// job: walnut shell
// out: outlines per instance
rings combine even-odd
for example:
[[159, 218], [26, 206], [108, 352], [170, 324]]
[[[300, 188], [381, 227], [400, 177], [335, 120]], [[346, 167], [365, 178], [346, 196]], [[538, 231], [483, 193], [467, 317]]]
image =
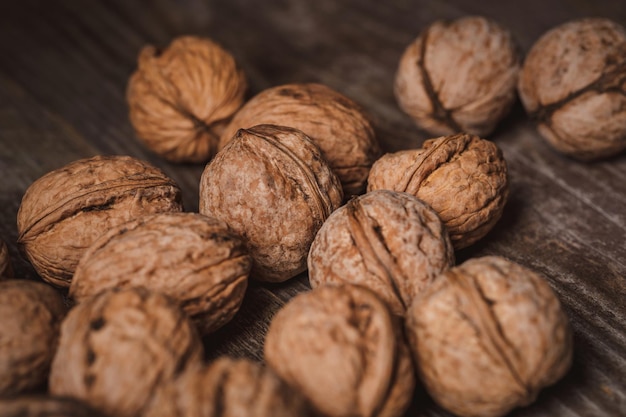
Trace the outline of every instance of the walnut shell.
[[477, 16], [470, 16], [449, 22], [437, 21], [424, 30], [415, 41], [408, 46], [401, 58], [396, 76], [394, 88], [395, 95], [402, 110], [412, 117], [419, 127], [433, 134], [444, 135], [467, 132], [482, 136], [488, 136], [498, 123], [509, 111], [515, 100], [515, 91], [520, 65], [520, 60], [517, 48], [509, 32], [491, 20]]
[[410, 194], [385, 190], [376, 190], [353, 199], [331, 215], [321, 228], [311, 246], [308, 258], [309, 279], [313, 288], [329, 282], [346, 282], [367, 286], [387, 302], [392, 312], [398, 315], [404, 315], [406, 309], [414, 297], [443, 271], [454, 264], [454, 253], [447, 232], [438, 216], [429, 206]]
[[8, 398], [4, 399], [0, 398], [0, 415], [3, 417], [104, 417], [101, 413], [81, 402], [75, 399], [62, 397], [34, 396], [23, 396], [15, 398]]
[[536, 121], [539, 132], [554, 149], [579, 160], [591, 160], [613, 155], [626, 149], [626, 29], [618, 24], [606, 19], [588, 18], [568, 22], [554, 28], [546, 33], [533, 45], [526, 58], [520, 76], [518, 88], [522, 103], [532, 118]]
[[399, 322], [391, 315], [386, 306], [373, 292], [361, 286], [344, 284], [340, 285], [327, 285], [296, 296], [278, 312], [271, 322], [264, 345], [265, 362], [282, 378], [303, 393], [322, 414], [329, 417], [351, 416], [358, 417], [392, 417], [402, 415], [410, 403], [413, 392], [415, 380], [409, 352], [402, 338]]
[[210, 333], [230, 321], [240, 307], [246, 288], [252, 262], [240, 237], [233, 232], [221, 221], [194, 213], [164, 213], [145, 216], [133, 221], [115, 227], [95, 241], [84, 254], [77, 267], [70, 288], [69, 295], [79, 302], [105, 289], [142, 286], [165, 294], [180, 302], [184, 310], [196, 324], [203, 334]]
[[213, 41], [197, 37], [186, 36], [175, 39], [164, 51], [159, 51], [153, 46], [146, 46], [140, 52], [137, 71], [130, 77], [127, 93], [131, 122], [139, 139], [151, 150], [170, 161], [179, 162], [203, 162], [211, 158], [216, 151], [220, 133], [231, 117], [243, 103], [246, 86], [245, 76], [238, 67], [232, 55]]
[[178, 211], [182, 211], [181, 194], [179, 187], [159, 169], [145, 162], [129, 156], [97, 156], [78, 160], [43, 176], [31, 184], [24, 195], [17, 215], [18, 242], [42, 279], [58, 287], [69, 287], [75, 268], [84, 252], [100, 235], [115, 226], [145, 214]]
[[47, 379], [59, 336], [59, 329], [61, 321], [65, 315], [66, 309], [60, 294], [48, 285], [38, 282], [20, 279], [0, 282], [0, 350], [0, 396], [7, 395], [14, 395], [27, 390], [37, 388], [43, 384]]
[[282, 282], [306, 270], [306, 258], [311, 243], [322, 224], [334, 210], [340, 206], [343, 197], [341, 185], [313, 142], [301, 131], [287, 127], [268, 125], [261, 125], [246, 129], [241, 129], [233, 139], [206, 167], [202, 175], [200, 186], [200, 212], [224, 221], [243, 238], [253, 258], [252, 277], [262, 281]]
[[8, 250], [6, 243], [2, 240], [0, 240], [0, 280], [13, 277], [13, 271], [11, 262]]
[[220, 148], [224, 147], [240, 128], [247, 128], [261, 124], [271, 124], [291, 127], [303, 131], [320, 149], [332, 169], [340, 179], [345, 195], [349, 196], [363, 192], [370, 167], [381, 154], [381, 150], [370, 121], [364, 111], [354, 102], [345, 96], [322, 84], [288, 84], [264, 90], [246, 103], [234, 117], [222, 134], [220, 140]]
[[572, 334], [566, 317], [557, 298], [546, 281], [528, 269], [499, 257], [474, 258], [444, 273], [428, 288], [417, 297], [408, 311], [406, 326], [417, 369], [427, 389], [436, 402], [456, 415], [481, 417], [502, 416], [515, 407], [531, 403], [542, 388], [553, 383], [563, 376], [569, 367], [572, 359]]
[[224, 357], [207, 366], [197, 366], [190, 369], [177, 379], [165, 385], [156, 393], [155, 398], [144, 417], [176, 417], [199, 416], [239, 417], [246, 416], [273, 417], [301, 417], [312, 416], [310, 406], [300, 394], [294, 391], [269, 370], [256, 363], [246, 359], [232, 359]]
[[79, 304], [71, 310], [62, 325], [58, 351], [53, 360], [49, 383], [50, 392], [55, 395], [76, 397], [113, 416], [126, 417], [136, 416], [142, 412], [152, 397], [156, 387], [181, 374], [187, 366], [201, 361], [203, 354], [202, 344], [192, 324], [169, 297], [139, 287], [121, 290], [109, 290], [100, 293], [88, 301]]
[[373, 166], [368, 179], [368, 191], [379, 189], [386, 189], [410, 193], [427, 203], [434, 209], [445, 224], [455, 250], [469, 246], [486, 235], [500, 218], [509, 193], [506, 163], [500, 150], [493, 142], [468, 134], [459, 134], [427, 140], [421, 149], [407, 150], [384, 155]]

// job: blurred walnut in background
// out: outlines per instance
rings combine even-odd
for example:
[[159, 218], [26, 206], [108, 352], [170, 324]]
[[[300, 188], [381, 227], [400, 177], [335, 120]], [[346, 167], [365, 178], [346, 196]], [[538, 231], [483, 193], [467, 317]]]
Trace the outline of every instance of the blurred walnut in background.
[[13, 271], [8, 249], [6, 243], [2, 240], [0, 240], [0, 280], [13, 277]]

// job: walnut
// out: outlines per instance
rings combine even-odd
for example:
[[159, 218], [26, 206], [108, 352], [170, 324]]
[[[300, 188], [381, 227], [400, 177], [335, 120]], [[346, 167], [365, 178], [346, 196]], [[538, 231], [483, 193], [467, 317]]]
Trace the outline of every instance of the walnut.
[[237, 417], [243, 416], [276, 417], [305, 417], [313, 415], [309, 405], [303, 397], [284, 383], [269, 369], [247, 359], [232, 359], [224, 357], [217, 360], [208, 366], [198, 366], [191, 368], [178, 378], [165, 385], [159, 390], [144, 417], [173, 417], [204, 416]]
[[202, 344], [192, 324], [169, 297], [140, 288], [103, 291], [90, 300], [79, 304], [71, 310], [62, 325], [58, 351], [53, 361], [49, 383], [50, 392], [55, 395], [70, 396], [80, 399], [112, 416], [129, 417], [140, 414], [151, 399], [156, 387], [181, 374], [187, 366], [201, 361], [203, 353]]
[[182, 210], [180, 188], [159, 169], [147, 163], [128, 156], [97, 156], [78, 160], [45, 175], [34, 182], [25, 192], [18, 212], [17, 221], [19, 237], [17, 241], [43, 280], [60, 287], [69, 287], [74, 270], [82, 254], [93, 241], [110, 228], [145, 214]]
[[419, 127], [433, 134], [440, 135], [467, 132], [482, 136], [488, 136], [498, 123], [509, 111], [515, 99], [515, 91], [520, 65], [520, 60], [517, 48], [509, 32], [494, 22], [483, 17], [472, 16], [459, 19], [451, 22], [437, 21], [424, 30], [414, 42], [409, 45], [401, 58], [395, 80], [394, 91], [400, 107], [413, 119]]
[[306, 258], [311, 243], [322, 224], [334, 210], [340, 206], [343, 197], [341, 185], [313, 142], [299, 130], [274, 125], [262, 125], [239, 130], [235, 137], [206, 167], [202, 175], [200, 186], [200, 212], [222, 220], [243, 237], [253, 258], [252, 277], [262, 281], [279, 282], [286, 280], [306, 270]]
[[165, 213], [140, 217], [136, 220], [115, 227], [95, 241], [84, 254], [77, 267], [68, 294], [79, 302], [105, 289], [141, 286], [163, 293], [180, 302], [184, 310], [196, 323], [203, 334], [212, 332], [230, 320], [240, 307], [247, 285], [247, 281], [252, 262], [240, 237], [230, 230], [226, 224], [218, 220], [194, 213]]
[[47, 379], [59, 334], [59, 327], [66, 310], [61, 295], [48, 285], [38, 282], [19, 279], [0, 282], [0, 350], [0, 396], [7, 395], [12, 395], [41, 386]]
[[590, 160], [614, 155], [626, 149], [626, 30], [618, 24], [606, 19], [588, 18], [565, 23], [547, 32], [533, 45], [526, 58], [520, 76], [518, 88], [524, 107], [537, 124], [539, 132], [554, 149], [579, 160]]
[[276, 371], [279, 376], [303, 393], [322, 414], [329, 417], [349, 416], [360, 417], [392, 417], [402, 415], [410, 402], [413, 392], [415, 380], [409, 352], [402, 338], [400, 325], [396, 317], [391, 315], [385, 304], [370, 290], [356, 285], [345, 284], [341, 285], [327, 285], [296, 296], [278, 312], [271, 322], [265, 341], [264, 354], [267, 364]]
[[221, 136], [220, 147], [224, 147], [240, 128], [247, 128], [261, 124], [271, 124], [287, 126], [303, 131], [319, 148], [341, 181], [345, 195], [359, 194], [364, 190], [369, 170], [373, 162], [380, 156], [381, 150], [370, 121], [364, 111], [355, 103], [345, 96], [322, 84], [288, 84], [265, 90], [247, 102], [234, 117]]
[[528, 269], [499, 257], [485, 257], [468, 260], [463, 264], [444, 273], [415, 299], [407, 314], [406, 327], [418, 372], [431, 396], [443, 407], [459, 416], [502, 416], [515, 407], [531, 403], [542, 388], [555, 382], [564, 375], [570, 365], [572, 357], [572, 334], [566, 317], [557, 298], [546, 281]]
[[101, 413], [81, 402], [72, 398], [41, 396], [21, 396], [23, 397], [0, 399], [0, 408], [2, 417], [104, 417]]
[[127, 99], [130, 111], [130, 119], [138, 137], [148, 148], [167, 159], [176, 162], [206, 162], [216, 151], [220, 133], [232, 116], [242, 105], [246, 88], [246, 80], [231, 54], [211, 40], [189, 36], [176, 38], [164, 51], [159, 51], [153, 46], [145, 46], [139, 54], [137, 71], [130, 78], [127, 90]]
[[309, 277], [312, 288], [328, 282], [345, 282], [363, 285], [371, 289], [387, 302], [392, 312], [403, 316], [411, 300], [439, 274], [454, 264], [454, 253], [447, 233], [437, 214], [428, 206], [411, 194], [384, 190], [376, 190], [353, 199], [330, 216], [313, 241], [308, 258]]
[[8, 250], [6, 243], [2, 240], [0, 240], [0, 280], [13, 277], [13, 271], [11, 262]]
[[501, 152], [494, 143], [469, 134], [458, 134], [429, 140], [423, 143], [423, 149], [407, 150], [384, 155], [373, 166], [368, 179], [368, 190], [387, 189], [410, 193], [427, 203], [437, 212], [445, 224], [455, 250], [469, 246], [487, 234], [501, 217], [509, 193], [507, 174], [507, 166]]

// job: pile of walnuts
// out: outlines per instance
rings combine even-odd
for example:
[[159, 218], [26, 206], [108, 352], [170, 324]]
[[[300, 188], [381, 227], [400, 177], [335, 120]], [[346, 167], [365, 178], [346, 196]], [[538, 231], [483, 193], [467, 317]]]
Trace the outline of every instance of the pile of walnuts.
[[[394, 84], [399, 104], [421, 128], [440, 136], [426, 141], [421, 148], [383, 155], [367, 113], [350, 99], [322, 84], [290, 84], [267, 89], [244, 104], [245, 76], [230, 54], [212, 41], [195, 37], [181, 37], [160, 53], [146, 46], [128, 86], [129, 115], [139, 138], [155, 152], [174, 162], [209, 161], [200, 180], [199, 213], [183, 213], [179, 186], [160, 169], [130, 156], [97, 156], [76, 161], [38, 178], [26, 191], [17, 218], [20, 247], [44, 282], [67, 291], [73, 307], [68, 311], [58, 291], [42, 282], [8, 279], [0, 283], [0, 310], [6, 319], [0, 323], [0, 398], [0, 405], [11, 415], [37, 415], [43, 410], [74, 415], [147, 416], [231, 415], [399, 417], [406, 411], [419, 381], [438, 404], [459, 416], [501, 416], [534, 400], [540, 390], [564, 376], [572, 361], [572, 330], [557, 298], [544, 278], [516, 263], [494, 256], [472, 259], [455, 266], [455, 251], [469, 246], [485, 236], [501, 217], [509, 194], [507, 164], [500, 149], [486, 138], [511, 106], [518, 86], [524, 104], [549, 142], [567, 154], [584, 160], [607, 156], [626, 149], [625, 76], [626, 32], [614, 23], [596, 18], [572, 22], [548, 32], [532, 49], [523, 66], [509, 31], [482, 17], [472, 17], [430, 25], [405, 51]], [[204, 364], [202, 338], [229, 322], [241, 306], [249, 279], [275, 283], [287, 280], [307, 271], [312, 290], [294, 297], [273, 319], [264, 343], [265, 366], [248, 360], [224, 358]], [[12, 275], [5, 245], [0, 246], [0, 277]], [[46, 385], [51, 397], [15, 397], [20, 393], [43, 389]], [[571, 118], [587, 129], [584, 138], [569, 128]], [[610, 127], [611, 135], [600, 135], [597, 122]]]

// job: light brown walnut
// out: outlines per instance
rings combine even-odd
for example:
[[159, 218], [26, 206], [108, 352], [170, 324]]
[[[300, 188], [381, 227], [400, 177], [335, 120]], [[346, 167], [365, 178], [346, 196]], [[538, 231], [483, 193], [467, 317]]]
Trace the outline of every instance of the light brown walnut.
[[345, 205], [332, 214], [320, 230], [312, 243], [308, 259], [309, 278], [312, 288], [323, 284], [344, 282], [362, 285], [371, 289], [387, 303], [394, 314], [403, 316], [412, 299], [427, 286], [442, 272], [454, 264], [454, 253], [445, 227], [433, 209], [411, 194], [386, 190], [376, 190], [352, 199]]
[[415, 299], [407, 315], [406, 327], [418, 372], [428, 391], [436, 402], [446, 409], [459, 416], [491, 417], [502, 416], [514, 408], [532, 403], [541, 389], [554, 383], [566, 373], [572, 360], [572, 332], [558, 299], [544, 279], [526, 268], [499, 257], [474, 258], [444, 273]]
[[145, 214], [164, 212], [177, 212], [182, 210], [181, 193], [177, 184], [159, 169], [145, 162], [129, 156], [96, 156], [75, 161], [43, 176], [31, 184], [24, 194], [17, 216], [18, 242], [36, 270], [43, 280], [60, 287], [69, 287], [75, 268], [86, 249], [102, 234], [111, 228]]
[[0, 396], [11, 396], [29, 390], [41, 387], [47, 379], [59, 336], [59, 328], [66, 311], [61, 295], [56, 290], [43, 283], [21, 279], [0, 281], [0, 352]]
[[0, 240], [0, 280], [9, 278], [13, 277], [13, 271], [8, 249], [6, 243], [2, 240]]
[[245, 77], [232, 55], [210, 39], [190, 36], [176, 38], [166, 49], [160, 51], [152, 45], [142, 48], [138, 61], [138, 68], [129, 81], [127, 93], [131, 122], [139, 139], [151, 150], [170, 161], [179, 162], [203, 162], [209, 160], [217, 150], [220, 133], [232, 116], [243, 103], [246, 86]]
[[277, 313], [271, 323], [265, 340], [264, 353], [266, 362], [283, 379], [305, 395], [317, 410], [327, 417], [398, 417], [404, 413], [412, 397], [415, 380], [409, 352], [404, 342], [399, 322], [396, 317], [391, 315], [384, 302], [368, 289], [357, 285], [342, 284], [324, 286], [296, 296]]
[[316, 233], [331, 213], [340, 206], [343, 197], [341, 185], [314, 143], [301, 131], [287, 127], [268, 125], [261, 125], [246, 129], [240, 129], [234, 139], [205, 167], [200, 184], [200, 213], [225, 221], [236, 232], [242, 236], [253, 259], [252, 277], [261, 281], [280, 282], [293, 277], [305, 270], [307, 253]]
[[67, 397], [55, 397], [38, 395], [40, 396], [20, 396], [20, 397], [0, 399], [0, 416], [5, 417], [104, 417], [104, 415], [83, 403], [75, 399]]
[[509, 192], [506, 162], [500, 150], [494, 143], [470, 134], [459, 134], [427, 140], [422, 148], [402, 151], [384, 155], [373, 166], [368, 179], [368, 191], [379, 189], [386, 189], [410, 193], [427, 203], [436, 211], [445, 224], [455, 250], [469, 246], [486, 235], [501, 217]]
[[203, 334], [210, 333], [230, 321], [240, 307], [246, 288], [252, 261], [240, 237], [230, 230], [224, 222], [195, 213], [163, 213], [141, 217], [136, 220], [115, 227], [95, 241], [84, 254], [76, 269], [69, 292], [69, 296], [80, 302], [104, 289], [142, 286], [167, 295], [178, 301]]

